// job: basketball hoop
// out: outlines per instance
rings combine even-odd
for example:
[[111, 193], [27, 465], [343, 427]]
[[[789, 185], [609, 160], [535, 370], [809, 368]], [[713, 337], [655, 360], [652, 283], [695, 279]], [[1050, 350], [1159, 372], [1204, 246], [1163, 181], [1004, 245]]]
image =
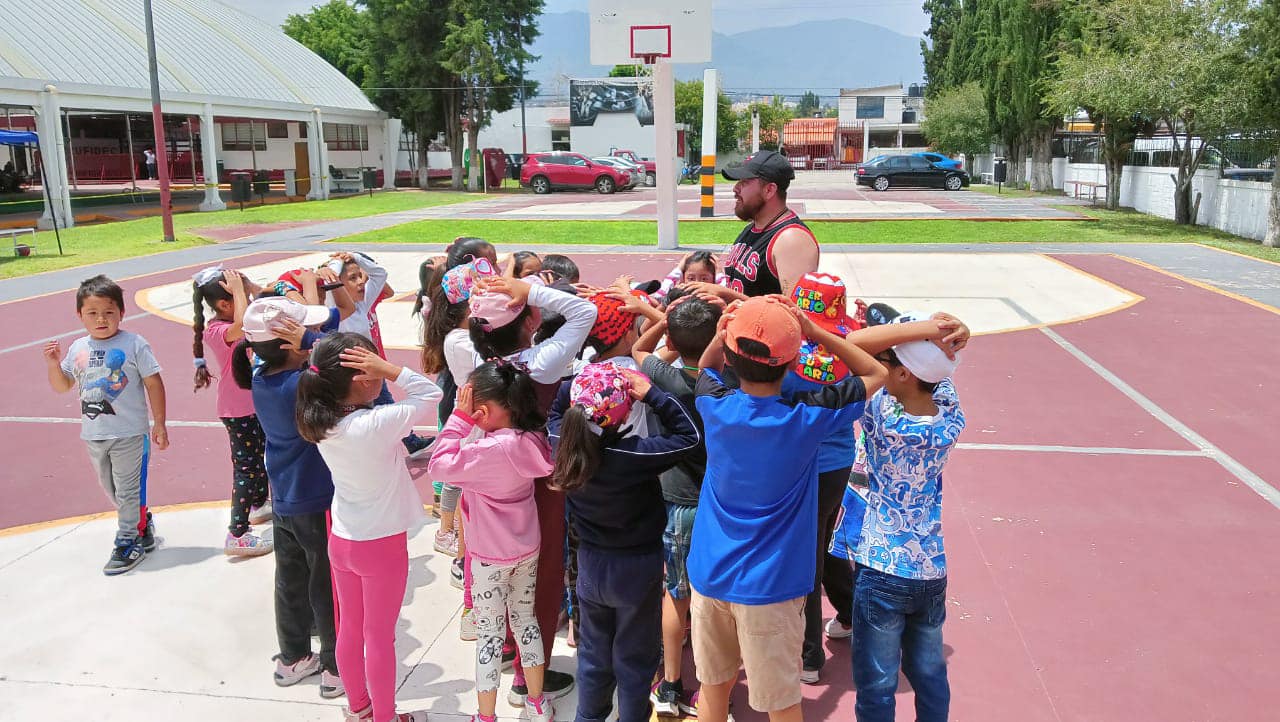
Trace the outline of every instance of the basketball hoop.
[[631, 25], [630, 30], [630, 54], [633, 59], [640, 60], [645, 66], [651, 66], [656, 63], [659, 57], [671, 58], [671, 40], [672, 30], [671, 25]]

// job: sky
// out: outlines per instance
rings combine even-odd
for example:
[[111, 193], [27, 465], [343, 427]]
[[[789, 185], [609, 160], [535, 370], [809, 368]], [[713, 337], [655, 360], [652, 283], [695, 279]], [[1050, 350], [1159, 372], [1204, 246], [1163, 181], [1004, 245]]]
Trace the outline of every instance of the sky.
[[[922, 0], [713, 0], [713, 23], [716, 32], [731, 34], [763, 27], [783, 26], [805, 21], [838, 18], [849, 18], [884, 27], [904, 35], [922, 36], [929, 20], [922, 10]], [[288, 14], [303, 12], [318, 3], [314, 0], [220, 0], [225, 3], [273, 24], [281, 24]], [[588, 0], [545, 0], [546, 12], [587, 11]]]

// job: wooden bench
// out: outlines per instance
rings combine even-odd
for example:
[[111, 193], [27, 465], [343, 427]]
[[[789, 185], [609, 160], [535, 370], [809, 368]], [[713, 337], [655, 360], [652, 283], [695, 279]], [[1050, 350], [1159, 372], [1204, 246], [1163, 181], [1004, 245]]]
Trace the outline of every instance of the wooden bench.
[[[13, 255], [17, 256], [24, 255], [20, 253], [20, 247], [25, 246], [29, 249], [28, 254], [35, 249], [34, 238], [35, 240], [35, 230], [31, 228], [18, 228], [14, 229], [0, 229], [0, 233], [7, 234], [11, 237]], [[30, 243], [19, 243], [19, 234], [28, 234]]]
[[1073, 180], [1064, 182], [1064, 186], [1072, 186], [1072, 198], [1081, 198], [1081, 188], [1086, 189], [1088, 193], [1088, 197], [1092, 203], [1098, 203], [1098, 193], [1099, 189], [1105, 190], [1108, 184], [1091, 181]]

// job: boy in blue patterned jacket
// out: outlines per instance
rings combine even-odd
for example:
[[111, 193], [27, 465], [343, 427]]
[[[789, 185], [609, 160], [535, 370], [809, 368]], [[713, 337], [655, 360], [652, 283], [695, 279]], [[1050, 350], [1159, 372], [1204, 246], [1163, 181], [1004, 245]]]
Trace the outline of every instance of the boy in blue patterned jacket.
[[[943, 650], [942, 626], [945, 619], [946, 569], [941, 522], [942, 469], [966, 422], [950, 378], [958, 362], [931, 341], [903, 343], [876, 356], [890, 371], [885, 386], [867, 403], [861, 424], [865, 433], [869, 488], [861, 538], [854, 555], [856, 567], [853, 618], [853, 675], [857, 691], [856, 712], [857, 722], [890, 722], [894, 717], [899, 665], [914, 689], [917, 718], [920, 722], [945, 722], [948, 716], [950, 693]], [[908, 322], [916, 319], [903, 315], [894, 322]]]

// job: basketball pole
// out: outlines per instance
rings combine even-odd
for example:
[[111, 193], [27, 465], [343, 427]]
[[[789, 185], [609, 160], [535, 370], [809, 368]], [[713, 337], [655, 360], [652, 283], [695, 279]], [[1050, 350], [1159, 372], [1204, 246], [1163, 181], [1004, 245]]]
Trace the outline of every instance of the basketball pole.
[[656, 181], [658, 201], [658, 250], [672, 250], [678, 248], [678, 226], [676, 152], [675, 119], [674, 105], [675, 101], [673, 68], [668, 58], [656, 58], [653, 76], [654, 88], [653, 92], [656, 140]]
[[163, 242], [171, 242], [175, 241], [172, 211], [167, 147], [165, 135], [158, 76], [152, 7], [152, 0], [144, 0], [145, 28], [147, 44], [153, 119], [154, 142], [160, 188], [160, 199], [162, 216]]
[[717, 136], [717, 108], [718, 92], [717, 71], [713, 69], [705, 69], [703, 80], [703, 101], [700, 188], [700, 217], [707, 218], [714, 217], [714, 194]]

